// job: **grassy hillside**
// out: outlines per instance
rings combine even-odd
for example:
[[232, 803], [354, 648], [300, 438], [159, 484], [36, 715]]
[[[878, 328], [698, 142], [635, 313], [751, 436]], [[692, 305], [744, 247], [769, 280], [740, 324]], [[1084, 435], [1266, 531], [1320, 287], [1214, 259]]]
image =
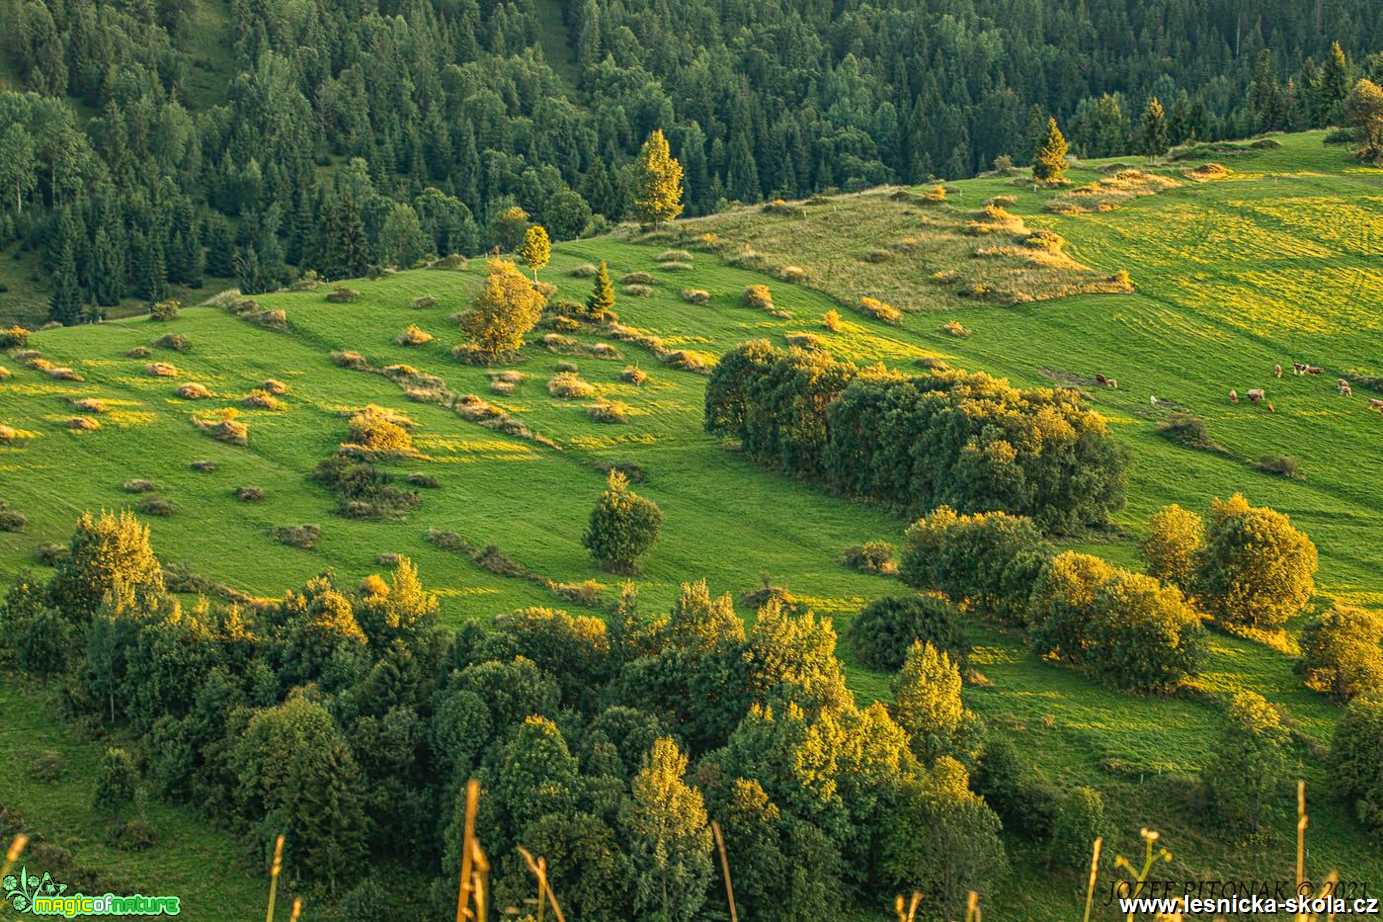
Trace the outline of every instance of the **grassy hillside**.
[[[536, 334], [513, 369], [525, 376], [511, 395], [490, 393], [486, 370], [456, 363], [448, 350], [460, 338], [451, 320], [482, 282], [483, 260], [461, 271], [420, 271], [350, 284], [364, 295], [356, 304], [327, 304], [324, 290], [260, 296], [260, 307], [286, 311], [287, 331], [267, 330], [213, 307], [193, 308], [168, 325], [137, 318], [36, 334], [30, 346], [85, 380], [61, 381], [6, 357], [13, 376], [0, 382], [0, 422], [22, 433], [0, 452], [4, 499], [29, 519], [23, 532], [0, 535], [0, 571], [36, 567], [35, 549], [66, 538], [79, 511], [137, 504], [124, 482], [146, 478], [177, 511], [150, 519], [157, 551], [201, 578], [255, 594], [275, 594], [328, 567], [353, 580], [379, 568], [377, 555], [402, 552], [416, 559], [453, 625], [529, 604], [581, 609], [532, 581], [498, 575], [424, 540], [428, 527], [451, 530], [559, 583], [601, 580], [606, 599], [618, 588], [588, 560], [579, 538], [603, 480], [600, 465], [634, 462], [648, 475], [638, 490], [661, 504], [668, 524], [637, 581], [645, 608], [665, 609], [681, 580], [708, 577], [713, 590], [744, 594], [770, 578], [844, 626], [867, 600], [897, 590], [897, 584], [842, 568], [839, 551], [864, 539], [898, 539], [906, 522], [757, 467], [701, 431], [704, 376], [662, 364], [642, 345], [605, 339], [620, 356], [554, 354]], [[1365, 391], [1339, 398], [1333, 380], [1350, 369], [1383, 373], [1377, 349], [1383, 279], [1368, 264], [1372, 235], [1383, 221], [1377, 178], [1311, 134], [1279, 138], [1281, 147], [1217, 156], [1232, 172], [1207, 183], [1183, 175], [1198, 160], [1157, 169], [1169, 179], [1155, 194], [1111, 200], [1112, 210], [1063, 214], [1048, 203], [1069, 193], [1034, 190], [1004, 176], [957, 183], [944, 205], [899, 203], [885, 195], [846, 197], [768, 213], [755, 209], [679, 225], [679, 239], [698, 246], [690, 269], [662, 269], [657, 258], [672, 239], [602, 238], [560, 245], [544, 275], [567, 298], [584, 298], [590, 283], [570, 270], [603, 257], [616, 275], [646, 271], [657, 280], [648, 297], [620, 295], [621, 321], [660, 336], [667, 347], [717, 354], [748, 338], [811, 332], [838, 354], [905, 368], [924, 356], [997, 372], [1023, 384], [1080, 383], [1133, 454], [1129, 502], [1114, 531], [1079, 545], [1128, 564], [1146, 516], [1169, 500], [1197, 509], [1236, 490], [1290, 514], [1321, 548], [1320, 598], [1383, 603], [1383, 489], [1372, 474], [1383, 461], [1383, 416], [1367, 411]], [[1198, 693], [1163, 699], [1117, 693], [1032, 657], [1018, 638], [975, 622], [976, 666], [987, 681], [966, 690], [972, 707], [1019, 742], [1054, 783], [1100, 787], [1124, 836], [1112, 848], [1131, 855], [1140, 824], [1161, 828], [1178, 859], [1169, 876], [1290, 878], [1294, 827], [1288, 806], [1263, 841], [1230, 842], [1204, 822], [1193, 779], [1217, 733], [1224, 696], [1253, 688], [1283, 708], [1299, 733], [1295, 756], [1312, 796], [1311, 868], [1355, 879], [1383, 881], [1383, 861], [1342, 808], [1329, 802], [1320, 757], [1339, 710], [1301, 686], [1286, 654], [1218, 634]], [[1128, 271], [1136, 289], [1006, 305], [957, 294], [948, 278], [937, 279], [927, 237], [939, 224], [961, 226], [994, 195], [1014, 196], [1009, 212], [1068, 239], [1067, 254], [1093, 279]], [[345, 438], [346, 413], [371, 402], [412, 417], [421, 458], [395, 467], [438, 480], [404, 521], [346, 520], [308, 473]], [[390, 377], [337, 366], [333, 351], [358, 351], [375, 368], [406, 362], [519, 418], [538, 439], [510, 436], [408, 396]], [[1014, 841], [1015, 879], [987, 899], [993, 919], [1068, 920], [1078, 916], [1075, 874], [1051, 873]], [[574, 362], [599, 396], [630, 405], [626, 424], [592, 422], [586, 400], [552, 398], [545, 386], [560, 362]], [[0, 772], [0, 804], [16, 804], [40, 829], [72, 822], [58, 804], [15, 771]], [[1179, 408], [1202, 417], [1223, 453], [1187, 450], [1157, 434], [1158, 423]], [[849, 307], [885, 283], [908, 312], [896, 327], [865, 317]], [[245, 447], [214, 441], [195, 421], [232, 406], [250, 429]], [[185, 896], [201, 919], [241, 918], [210, 883], [187, 881]], [[243, 409], [241, 400], [268, 377], [290, 385], [281, 410]], [[26, 729], [14, 752], [60, 748], [56, 716]], [[320, 524], [321, 540], [312, 551], [277, 544], [273, 528]], [[1279, 453], [1297, 457], [1303, 475], [1294, 481], [1256, 470], [1253, 461]], [[744, 287], [768, 283], [786, 319], [741, 304]], [[888, 677], [851, 665], [850, 684], [862, 698], [885, 695]], [[95, 432], [67, 428], [83, 398], [104, 401]], [[983, 281], [987, 257], [958, 253], [946, 257], [966, 279]], [[412, 322], [438, 337], [421, 348], [396, 345], [393, 338]], [[124, 873], [97, 844], [75, 843], [81, 860]], [[49, 708], [45, 693], [9, 687], [6, 704]], [[1276, 412], [1225, 397], [1264, 386]], [[882, 200], [892, 208], [887, 232], [862, 217]], [[893, 233], [919, 238], [877, 263], [868, 251], [890, 248]], [[184, 401], [174, 391], [185, 383], [204, 383], [212, 398]], [[167, 332], [188, 338], [187, 353], [151, 346]], [[248, 484], [265, 489], [263, 502], [240, 503], [233, 491]], [[1322, 377], [1292, 377], [1291, 360], [1324, 366]], [[629, 363], [651, 374], [641, 388], [619, 380]], [[1077, 185], [1109, 177], [1094, 163], [1072, 174]], [[709, 305], [684, 302], [684, 286], [711, 292]], [[940, 330], [944, 321], [959, 320], [972, 334], [960, 339]], [[789, 263], [806, 270], [801, 285], [777, 278]], [[172, 363], [177, 377], [151, 377], [147, 364]], [[834, 307], [846, 318], [835, 333], [820, 318]], [[149, 868], [174, 855], [166, 842], [149, 855]], [[590, 354], [601, 340], [582, 334], [574, 351]], [[1093, 386], [1096, 372], [1119, 380], [1118, 390]], [[437, 306], [410, 306], [426, 294]]]

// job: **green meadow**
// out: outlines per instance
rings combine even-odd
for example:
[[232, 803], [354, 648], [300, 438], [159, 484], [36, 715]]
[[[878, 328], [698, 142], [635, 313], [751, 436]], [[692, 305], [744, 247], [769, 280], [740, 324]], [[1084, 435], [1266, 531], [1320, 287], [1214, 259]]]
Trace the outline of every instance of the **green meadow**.
[[[598, 604], [573, 604], [535, 582], [501, 575], [425, 540], [429, 527], [452, 531], [560, 584], [599, 580], [603, 598], [614, 598], [619, 581], [595, 568], [580, 541], [609, 464], [637, 464], [647, 477], [634, 487], [663, 507], [666, 527], [635, 580], [645, 610], [666, 610], [682, 581], [703, 578], [738, 599], [771, 582], [845, 627], [864, 603], [903, 587], [841, 566], [841, 550], [870, 539], [900, 540], [906, 521], [757, 466], [701, 429], [705, 376], [665, 364], [642, 345], [581, 332], [576, 356], [546, 349], [538, 329], [512, 369], [524, 377], [511, 394], [491, 393], [487, 369], [458, 363], [449, 351], [461, 338], [454, 321], [484, 280], [483, 258], [460, 270], [418, 270], [348, 284], [362, 293], [356, 303], [328, 303], [328, 288], [256, 296], [260, 308], [286, 311], [287, 330], [264, 329], [215, 306], [189, 307], [172, 323], [133, 318], [33, 334], [29, 347], [85, 380], [64, 381], [5, 356], [0, 421], [19, 435], [0, 449], [0, 497], [28, 519], [23, 531], [0, 534], [0, 571], [41, 570], [37, 549], [66, 540], [79, 513], [138, 504], [126, 481], [149, 480], [174, 514], [147, 517], [160, 558], [207, 582], [257, 596], [276, 595], [327, 569], [351, 583], [382, 569], [381, 554], [413, 557], [453, 626], [530, 605], [599, 613]], [[1184, 175], [1199, 159], [1147, 167], [1177, 184], [1079, 215], [1048, 210], [1057, 193], [998, 176], [949, 184], [946, 213], [961, 219], [999, 194], [1028, 227], [1060, 233], [1070, 257], [1101, 278], [1127, 270], [1136, 289], [1006, 304], [956, 296], [931, 277], [927, 209], [898, 210], [887, 231], [922, 237], [875, 265], [854, 254], [895, 241], [860, 237], [867, 197], [846, 197], [780, 214], [751, 209], [691, 222], [649, 238], [630, 232], [558, 245], [541, 278], [558, 286], [557, 297], [584, 301], [591, 283], [571, 270], [605, 258], [616, 278], [639, 271], [657, 279], [648, 296], [618, 295], [620, 321], [660, 337], [667, 348], [718, 354], [750, 338], [812, 333], [834, 354], [908, 369], [923, 357], [1002, 375], [1024, 386], [1080, 385], [1131, 454], [1128, 504], [1110, 530], [1071, 544], [1136, 567], [1138, 538], [1150, 513], [1172, 501], [1196, 510], [1237, 491], [1289, 514], [1320, 548], [1316, 609], [1334, 599], [1383, 606], [1383, 414], [1369, 411], [1366, 387], [1339, 397], [1335, 379], [1348, 373], [1383, 376], [1383, 275], [1374, 263], [1383, 217], [1381, 176], [1310, 133], [1275, 137], [1279, 146], [1209, 154], [1231, 172], [1209, 182]], [[1293, 757], [1309, 786], [1311, 874], [1383, 883], [1383, 860], [1342, 806], [1331, 801], [1322, 759], [1340, 709], [1302, 686], [1287, 652], [1215, 632], [1209, 664], [1192, 689], [1168, 698], [1125, 695], [1031, 656], [1020, 637], [974, 621], [975, 675], [966, 700], [993, 727], [1014, 737], [1052, 783], [1099, 787], [1122, 834], [1106, 848], [1133, 856], [1140, 826], [1156, 827], [1176, 856], [1168, 878], [1292, 878], [1297, 820], [1289, 791], [1269, 833], [1251, 842], [1229, 841], [1205, 820], [1195, 777], [1219, 731], [1223, 703], [1235, 690], [1255, 689], [1281, 708], [1295, 730]], [[149, 805], [164, 838], [151, 852], [117, 853], [102, 842], [83, 784], [105, 741], [61, 722], [54, 690], [7, 681], [0, 688], [0, 799], [85, 866], [183, 896], [193, 919], [249, 918], [261, 904], [261, 874], [239, 846], [186, 810]], [[418, 457], [389, 467], [437, 480], [402, 520], [366, 521], [338, 516], [334, 497], [308, 475], [344, 441], [349, 413], [371, 403], [411, 417]], [[985, 901], [987, 918], [1044, 922], [1079, 918], [1079, 879], [1048, 870], [1012, 839], [1013, 878]], [[408, 395], [389, 377], [338, 366], [332, 352], [360, 352], [375, 369], [405, 362], [520, 419], [538, 439], [510, 436]], [[546, 382], [569, 361], [598, 397], [629, 405], [625, 423], [593, 421], [588, 400], [551, 397]], [[657, 256], [706, 232], [759, 245], [755, 261], [696, 246], [691, 268], [664, 269]], [[1198, 415], [1221, 452], [1190, 450], [1158, 434], [1172, 412]], [[908, 292], [903, 322], [890, 326], [851, 309], [875, 289]], [[250, 432], [245, 446], [216, 441], [197, 423], [233, 406]], [[863, 699], [887, 696], [889, 677], [858, 666], [843, 643], [852, 689]], [[47, 749], [66, 754], [70, 774], [55, 785], [31, 779], [27, 764]], [[279, 410], [245, 408], [241, 401], [267, 378], [289, 385]], [[278, 543], [275, 528], [318, 524], [321, 541], [310, 551]], [[740, 294], [749, 284], [768, 284], [783, 318], [743, 304]], [[1296, 479], [1258, 469], [1270, 455], [1296, 459]], [[394, 342], [410, 322], [436, 337], [418, 348]], [[1109, 176], [1097, 161], [1071, 171], [1075, 185]], [[1263, 387], [1273, 409], [1226, 397]], [[186, 353], [153, 345], [170, 332], [187, 337]], [[200, 382], [213, 396], [185, 401], [177, 388]], [[808, 270], [800, 285], [778, 278], [787, 263]], [[620, 380], [629, 364], [650, 374], [642, 386]], [[1323, 367], [1321, 376], [1293, 376], [1293, 360]], [[710, 291], [709, 304], [687, 303], [682, 288]], [[965, 277], [984, 277], [984, 258], [970, 255]], [[241, 486], [262, 487], [261, 502], [239, 501]], [[150, 376], [150, 362], [173, 364], [177, 376]], [[83, 414], [100, 423], [90, 432], [69, 428]], [[101, 400], [103, 413], [76, 410], [80, 399]], [[954, 319], [971, 332], [956, 338], [941, 327]], [[844, 320], [833, 332], [821, 320], [833, 308]], [[612, 344], [618, 356], [591, 355], [598, 342]], [[1118, 380], [1117, 390], [1095, 384], [1097, 373]], [[823, 223], [812, 209], [837, 209]]]

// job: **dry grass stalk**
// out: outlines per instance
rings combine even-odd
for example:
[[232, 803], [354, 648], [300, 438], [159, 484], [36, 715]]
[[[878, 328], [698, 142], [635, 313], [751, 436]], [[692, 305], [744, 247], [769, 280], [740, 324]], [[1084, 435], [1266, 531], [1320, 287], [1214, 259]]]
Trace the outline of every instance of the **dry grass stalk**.
[[[731, 922], [738, 922], [737, 910], [728, 860], [728, 855], [721, 829], [717, 821], [713, 820], [711, 826], [720, 858], [725, 885]], [[914, 906], [918, 895], [914, 894]]]
[[8, 874], [25, 849], [29, 840], [28, 836], [22, 833], [15, 836], [8, 849], [3, 867], [0, 867], [0, 879]]
[[273, 922], [278, 883], [282, 868], [282, 856], [285, 838], [283, 835], [279, 835], [276, 840], [274, 854], [271, 866], [271, 879], [266, 916], [266, 922]]
[[294, 899], [290, 918], [290, 922], [296, 922], [300, 919], [303, 902], [300, 897]]
[[[455, 922], [464, 922], [468, 918], [472, 918], [469, 907], [472, 901], [473, 847], [475, 843], [475, 821], [480, 789], [479, 780], [472, 778], [467, 782], [465, 815], [461, 848], [461, 865], [457, 908]], [[484, 918], [478, 915], [473, 918]]]
[[1086, 899], [1083, 918], [1083, 922], [1089, 922], [1092, 908], [1099, 867], [1099, 863], [1103, 840], [1101, 836], [1094, 839]]
[[517, 850], [538, 882], [537, 915], [538, 922], [543, 922], [545, 905], [550, 905], [558, 922], [565, 922], [565, 918], [554, 892], [548, 883], [546, 872], [546, 859], [541, 857], [536, 859], [522, 846], [518, 846]]
[[979, 905], [979, 897], [977, 892], [972, 890], [968, 894], [967, 903], [966, 922], [982, 922], [982, 914]]

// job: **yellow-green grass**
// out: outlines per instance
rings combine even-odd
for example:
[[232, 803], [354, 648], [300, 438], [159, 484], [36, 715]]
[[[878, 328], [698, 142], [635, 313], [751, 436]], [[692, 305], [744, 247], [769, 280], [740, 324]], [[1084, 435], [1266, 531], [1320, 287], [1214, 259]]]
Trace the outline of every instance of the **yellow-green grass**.
[[[33, 343], [49, 360], [81, 371], [84, 383], [58, 382], [13, 362], [14, 377], [0, 383], [0, 422], [36, 435], [0, 449], [0, 478], [7, 501], [31, 520], [25, 533], [0, 535], [0, 569], [30, 567], [35, 546], [65, 538], [78, 511], [131, 503], [120, 484], [135, 477], [153, 480], [180, 511], [150, 521], [158, 551], [201, 574], [257, 594], [278, 593], [329, 566], [350, 581], [377, 569], [378, 553], [404, 553], [417, 559], [452, 625], [522, 606], [563, 604], [534, 583], [496, 576], [422, 539], [429, 526], [454, 531], [476, 544], [491, 543], [542, 576], [566, 582], [600, 578], [579, 540], [602, 479], [599, 462], [634, 461], [649, 473], [637, 490], [661, 504], [668, 524], [637, 580], [647, 610], [664, 610], [682, 579], [709, 577], [714, 589], [741, 594], [766, 574], [844, 626], [865, 601], [901, 587], [839, 566], [841, 549], [875, 537], [898, 541], [904, 521], [755, 466], [700, 430], [705, 377], [664, 366], [638, 344], [617, 343], [623, 359], [554, 355], [535, 341], [514, 366], [526, 375], [510, 394], [491, 393], [486, 369], [458, 364], [448, 353], [460, 336], [447, 320], [481, 284], [482, 260], [464, 272], [421, 271], [351, 284], [363, 293], [357, 304], [328, 305], [322, 291], [256, 296], [262, 307], [286, 310], [290, 332], [271, 332], [210, 308], [191, 308], [166, 328], [193, 340], [177, 379], [148, 378], [126, 351], [153, 338], [152, 324], [142, 319], [35, 334]], [[643, 270], [660, 280], [649, 297], [620, 299], [622, 321], [663, 337], [666, 346], [718, 354], [747, 338], [812, 332], [840, 356], [907, 367], [925, 356], [1003, 374], [1026, 386], [1102, 374], [1120, 381], [1120, 389], [1088, 388], [1132, 457], [1129, 504], [1112, 531], [1076, 545], [1137, 566], [1136, 539], [1149, 513], [1170, 500], [1196, 508], [1236, 490], [1290, 513], [1321, 547], [1320, 597], [1383, 604], [1383, 491], [1375, 474], [1383, 460], [1383, 416], [1367, 412], [1361, 387], [1352, 401], [1335, 396], [1334, 377], [1346, 368], [1378, 368], [1379, 277], [1367, 270], [1367, 230], [1383, 221], [1376, 171], [1363, 171], [1312, 134], [1281, 137], [1282, 148], [1224, 160], [1232, 175], [1122, 202], [1116, 211], [1065, 216], [1043, 210], [1053, 195], [998, 178], [957, 183], [951, 203], [1014, 195], [1010, 211], [1068, 238], [1071, 255], [1103, 277], [1127, 268], [1138, 290], [1006, 307], [968, 301], [953, 312], [973, 334], [963, 340], [943, 333], [936, 313], [910, 313], [893, 327], [845, 310], [837, 333], [820, 320], [837, 302], [820, 292], [699, 255], [693, 271], [664, 272], [656, 261], [666, 242], [603, 238], [560, 245], [543, 277], [559, 286], [558, 297], [583, 299], [591, 282], [568, 275], [572, 266], [607, 258], [614, 275]], [[1185, 876], [1291, 876], [1292, 792], [1264, 844], [1228, 840], [1195, 804], [1194, 778], [1219, 730], [1222, 700], [1237, 689], [1256, 689], [1283, 708], [1304, 742], [1293, 751], [1312, 798], [1311, 861], [1317, 875], [1336, 866], [1347, 879], [1383, 881], [1383, 861], [1329, 792], [1317, 747], [1327, 744], [1339, 709], [1300, 686], [1288, 657], [1265, 646], [1216, 634], [1199, 693], [1168, 699], [1116, 693], [1027, 654], [1019, 637], [973, 624], [977, 668], [989, 682], [969, 689], [969, 702], [999, 731], [1015, 736], [1046, 777], [1064, 787], [1089, 783], [1104, 791], [1118, 834], [1110, 849], [1132, 852], [1140, 824], [1162, 828]], [[416, 419], [415, 443], [426, 459], [392, 465], [433, 475], [441, 483], [404, 522], [359, 522], [334, 516], [334, 499], [306, 475], [346, 437], [345, 411], [371, 402]], [[445, 378], [452, 392], [478, 394], [559, 445], [556, 449], [480, 427], [441, 407], [409, 401], [393, 381], [331, 363], [337, 350], [361, 352], [374, 367], [404, 362]], [[1016, 878], [987, 900], [993, 918], [1049, 920], [1078, 918], [1076, 873], [1050, 873], [1015, 840]], [[214, 442], [191, 419], [238, 401], [269, 376], [290, 384], [286, 411], [242, 411], [251, 433], [245, 448]], [[629, 404], [629, 422], [615, 427], [590, 420], [585, 402], [551, 398], [544, 387], [561, 362], [575, 362], [600, 397]], [[1155, 434], [1171, 403], [1204, 417], [1226, 456], [1189, 451]], [[810, 266], [818, 247], [847, 254], [876, 245], [843, 222], [832, 239], [806, 238], [792, 262]], [[111, 407], [99, 432], [65, 430], [72, 397], [102, 397]], [[316, 551], [275, 544], [271, 528], [306, 522], [323, 526]], [[1267, 454], [1294, 454], [1306, 476], [1290, 481], [1255, 471], [1250, 463]], [[850, 665], [850, 685], [863, 697], [885, 697], [888, 677]], [[782, 318], [742, 305], [745, 287], [768, 283]], [[1277, 412], [1226, 401], [1226, 392], [1265, 386]], [[417, 349], [395, 345], [394, 336], [411, 321], [438, 335]], [[186, 403], [172, 394], [183, 381], [204, 381], [217, 397]], [[267, 489], [262, 503], [239, 504], [231, 490], [249, 483]], [[622, 368], [635, 361], [652, 373], [642, 387], [619, 381]], [[1326, 367], [1322, 377], [1292, 377], [1292, 359]], [[688, 304], [678, 294], [688, 284], [711, 293], [709, 304]], [[1073, 173], [1076, 184], [1103, 176], [1092, 164]], [[213, 474], [188, 467], [201, 458], [218, 462]], [[426, 294], [439, 302], [422, 312], [410, 304]]]

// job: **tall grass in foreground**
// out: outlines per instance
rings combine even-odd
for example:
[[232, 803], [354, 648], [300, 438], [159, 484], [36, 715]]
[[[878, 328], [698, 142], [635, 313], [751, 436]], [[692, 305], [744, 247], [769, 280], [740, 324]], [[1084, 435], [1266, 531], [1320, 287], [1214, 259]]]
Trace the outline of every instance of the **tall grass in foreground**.
[[[475, 834], [475, 822], [480, 792], [480, 783], [474, 778], [467, 783], [459, 887], [455, 922], [487, 922], [489, 861]], [[1128, 879], [1120, 881], [1120, 896], [1135, 898], [1141, 895], [1154, 867], [1173, 860], [1171, 850], [1157, 844], [1161, 836], [1157, 831], [1144, 828], [1139, 831], [1145, 848], [1141, 867], [1121, 855], [1115, 856], [1114, 867], [1128, 874]], [[538, 892], [533, 900], [536, 922], [545, 922], [548, 908], [555, 922], [567, 922], [548, 877], [546, 858], [533, 856], [525, 847], [517, 848], [536, 884]], [[1305, 860], [1305, 834], [1309, 824], [1304, 779], [1297, 787], [1298, 813], [1295, 876], [1298, 895], [1307, 883]], [[1094, 839], [1082, 922], [1091, 922], [1104, 839]], [[738, 922], [728, 856], [718, 823], [712, 821], [712, 829], [719, 854], [731, 922]], [[271, 869], [266, 922], [274, 922], [278, 883], [282, 869], [284, 836], [277, 837]], [[915, 922], [924, 895], [914, 890], [906, 901], [903, 895], [896, 896], [893, 907], [898, 922]], [[9, 873], [27, 846], [28, 836], [20, 834], [12, 840], [0, 870], [0, 879]], [[964, 922], [982, 922], [979, 893], [969, 891]], [[1338, 872], [1331, 870], [1314, 896], [1321, 899], [1332, 893], [1339, 880]], [[1293, 922], [1335, 922], [1337, 916], [1332, 910], [1323, 917], [1316, 913], [1297, 913]], [[303, 903], [300, 898], [294, 898], [289, 922], [300, 921]], [[1159, 914], [1153, 922], [1184, 922], [1183, 913]], [[1129, 911], [1124, 922], [1134, 922], [1134, 914]]]

